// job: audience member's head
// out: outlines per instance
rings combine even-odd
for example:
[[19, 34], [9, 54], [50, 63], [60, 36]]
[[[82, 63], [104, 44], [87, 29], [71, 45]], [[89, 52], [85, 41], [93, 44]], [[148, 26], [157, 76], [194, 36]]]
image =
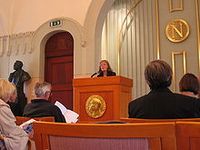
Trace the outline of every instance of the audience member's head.
[[191, 92], [194, 96], [196, 95], [197, 97], [199, 90], [199, 83], [198, 79], [195, 75], [191, 73], [188, 73], [184, 75], [181, 79], [179, 83], [179, 88], [180, 92], [183, 92], [181, 93], [189, 96], [193, 96], [188, 93], [187, 95], [187, 92]]
[[48, 99], [51, 94], [51, 84], [47, 82], [37, 82], [34, 89], [35, 89], [35, 94], [37, 98], [42, 98], [48, 100]]
[[166, 88], [169, 87], [171, 85], [172, 75], [172, 70], [169, 64], [162, 60], [154, 60], [147, 65], [145, 69], [145, 79], [151, 90], [152, 89]]
[[4, 101], [4, 102], [13, 101], [11, 102], [15, 101], [16, 97], [16, 88], [14, 84], [4, 79], [0, 79], [0, 99]]

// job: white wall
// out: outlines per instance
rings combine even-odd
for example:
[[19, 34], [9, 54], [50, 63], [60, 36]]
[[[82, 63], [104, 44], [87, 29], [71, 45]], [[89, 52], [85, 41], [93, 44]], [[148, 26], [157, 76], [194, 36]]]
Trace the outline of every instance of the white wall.
[[65, 17], [71, 18], [83, 25], [88, 8], [90, 4], [91, 0], [0, 0], [0, 36], [5, 35], [19, 33], [21, 32], [34, 31], [41, 25], [45, 22], [49, 20], [54, 18]]
[[9, 32], [10, 28], [10, 24], [9, 20], [10, 22], [11, 11], [13, 8], [13, 0], [9, 0], [3, 1], [5, 0], [0, 0], [0, 36], [5, 35], [7, 35]]

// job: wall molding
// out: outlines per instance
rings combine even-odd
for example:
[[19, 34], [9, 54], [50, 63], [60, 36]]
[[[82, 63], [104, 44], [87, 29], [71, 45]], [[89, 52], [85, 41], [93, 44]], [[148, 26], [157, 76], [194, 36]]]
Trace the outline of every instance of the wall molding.
[[9, 56], [13, 55], [16, 56], [20, 54], [24, 55], [32, 52], [32, 46], [31, 48], [32, 43], [32, 39], [34, 35], [34, 31], [30, 31], [32, 32], [19, 33], [17, 34], [5, 35], [0, 37], [0, 57], [5, 55]]

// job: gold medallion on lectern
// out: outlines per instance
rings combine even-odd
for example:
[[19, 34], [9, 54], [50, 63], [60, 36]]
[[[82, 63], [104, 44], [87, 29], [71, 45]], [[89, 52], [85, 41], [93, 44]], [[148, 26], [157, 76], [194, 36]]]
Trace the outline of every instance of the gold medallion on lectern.
[[189, 27], [188, 23], [185, 20], [181, 19], [177, 19], [170, 21], [167, 25], [165, 31], [167, 37], [170, 41], [175, 43], [180, 42], [181, 42], [187, 38], [189, 34]]
[[103, 116], [104, 112], [105, 114], [106, 108], [106, 104], [104, 100], [101, 96], [97, 95], [93, 95], [89, 97], [86, 102], [85, 107], [86, 111], [88, 115], [89, 116], [93, 118], [98, 118], [102, 116]]

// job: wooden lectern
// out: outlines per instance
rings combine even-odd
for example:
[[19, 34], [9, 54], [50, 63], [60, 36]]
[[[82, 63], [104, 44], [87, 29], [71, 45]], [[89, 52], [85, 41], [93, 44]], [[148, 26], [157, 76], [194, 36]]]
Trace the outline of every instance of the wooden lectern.
[[[132, 79], [124, 78], [126, 77], [116, 76], [112, 76], [110, 77], [106, 77], [84, 78], [78, 78], [73, 80], [74, 105], [74, 109], [72, 109], [80, 115], [79, 121], [96, 121], [117, 120], [121, 117], [127, 117], [128, 115], [128, 104], [132, 99], [132, 87], [133, 83]], [[96, 114], [97, 117], [93, 117], [96, 116], [88, 113], [88, 109], [92, 110], [92, 106], [88, 106], [88, 105], [91, 101], [89, 100], [95, 101], [96, 97], [105, 101], [105, 106], [102, 116], [98, 117]]]

